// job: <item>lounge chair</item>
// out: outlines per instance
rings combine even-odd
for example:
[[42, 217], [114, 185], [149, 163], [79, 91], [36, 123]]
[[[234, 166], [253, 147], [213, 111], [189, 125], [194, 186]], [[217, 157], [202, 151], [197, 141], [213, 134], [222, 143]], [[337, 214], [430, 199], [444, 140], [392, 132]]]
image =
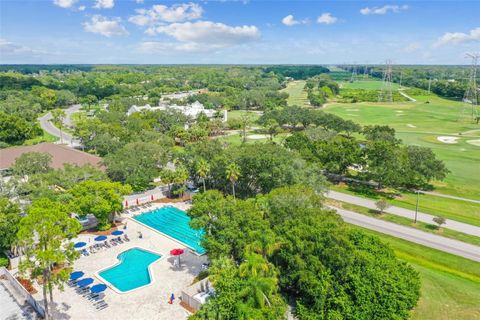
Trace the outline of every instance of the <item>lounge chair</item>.
[[119, 235], [116, 239], [119, 243], [123, 243], [123, 242], [120, 236]]
[[130, 241], [130, 240], [127, 235], [128, 234], [124, 234], [124, 240], [128, 242]]
[[114, 240], [116, 239], [111, 239], [110, 242], [111, 245], [116, 246], [118, 243]]
[[107, 240], [105, 240], [104, 245], [106, 248], [110, 248], [112, 246], [109, 245]]

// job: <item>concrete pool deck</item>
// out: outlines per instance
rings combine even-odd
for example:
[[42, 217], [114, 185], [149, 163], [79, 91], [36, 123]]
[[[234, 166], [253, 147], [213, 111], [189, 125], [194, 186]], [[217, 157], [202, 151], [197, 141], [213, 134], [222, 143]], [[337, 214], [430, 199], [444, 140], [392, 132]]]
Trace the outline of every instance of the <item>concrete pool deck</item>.
[[[106, 289], [104, 301], [110, 306], [102, 310], [96, 310], [92, 303], [86, 298], [76, 293], [74, 288], [66, 286], [63, 292], [54, 290], [54, 307], [55, 319], [97, 319], [101, 320], [126, 319], [186, 319], [189, 315], [188, 311], [180, 306], [179, 298], [182, 290], [190, 285], [195, 277], [202, 269], [202, 264], [208, 261], [207, 255], [199, 256], [190, 252], [187, 247], [181, 258], [182, 268], [173, 268], [173, 262], [174, 258], [169, 255], [170, 250], [176, 248], [185, 248], [185, 246], [155, 231], [144, 226], [132, 219], [126, 219], [127, 225], [125, 232], [131, 240], [87, 256], [82, 256], [74, 263], [74, 271], [84, 271], [84, 277], [90, 277], [94, 279], [94, 284], [105, 283], [95, 275], [95, 273], [118, 262], [117, 257], [120, 253], [134, 247], [138, 247], [160, 253], [165, 257], [150, 266], [154, 281], [149, 285], [130, 292], [118, 293], [110, 288]], [[182, 210], [188, 209], [189, 205], [185, 203], [167, 203], [165, 204], [156, 204], [153, 208], [142, 210], [147, 211], [167, 205], [172, 205]], [[88, 246], [94, 243], [93, 239], [95, 235], [82, 234], [74, 241], [86, 241]], [[168, 304], [168, 299], [173, 292], [176, 298], [172, 305]], [[42, 301], [41, 289], [34, 297]], [[138, 238], [138, 232], [142, 232], [143, 238]]]

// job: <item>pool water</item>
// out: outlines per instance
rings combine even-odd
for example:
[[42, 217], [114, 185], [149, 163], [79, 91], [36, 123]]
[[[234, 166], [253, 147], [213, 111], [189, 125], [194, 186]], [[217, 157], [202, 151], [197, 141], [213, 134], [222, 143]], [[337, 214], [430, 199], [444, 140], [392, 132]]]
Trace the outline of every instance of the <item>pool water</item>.
[[124, 292], [128, 291], [147, 285], [151, 282], [151, 277], [148, 268], [150, 264], [161, 258], [161, 255], [137, 248], [133, 248], [119, 254], [117, 257], [120, 262], [113, 267], [100, 272], [99, 275], [112, 285], [119, 291]]
[[168, 236], [177, 240], [193, 250], [198, 254], [203, 254], [207, 251], [200, 245], [204, 232], [203, 230], [194, 230], [189, 225], [190, 217], [183, 211], [171, 206], [167, 206], [136, 216], [134, 219]]

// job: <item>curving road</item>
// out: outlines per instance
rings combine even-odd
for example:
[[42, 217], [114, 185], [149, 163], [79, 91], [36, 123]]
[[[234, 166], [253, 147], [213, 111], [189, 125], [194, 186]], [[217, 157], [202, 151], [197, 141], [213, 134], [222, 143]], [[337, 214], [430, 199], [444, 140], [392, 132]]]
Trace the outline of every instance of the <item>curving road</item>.
[[[357, 205], [371, 209], [376, 209], [375, 202], [374, 200], [366, 199], [364, 198], [330, 190], [327, 194], [327, 197], [330, 198], [341, 201]], [[442, 227], [472, 235], [480, 237], [480, 227], [456, 221], [447, 219], [445, 224]], [[415, 211], [407, 209], [394, 206], [392, 206], [385, 210], [385, 212], [396, 215], [408, 218], [413, 220], [415, 216]], [[434, 224], [433, 220], [434, 216], [426, 213], [418, 212], [416, 220], [431, 224]]]
[[[43, 130], [59, 139], [59, 143], [66, 144], [72, 147], [76, 148], [81, 147], [80, 141], [76, 139], [71, 135], [57, 128], [51, 121], [53, 117], [52, 116], [51, 111], [45, 115], [39, 118], [38, 118], [40, 125]], [[66, 126], [71, 127], [72, 123], [71, 116], [75, 113], [79, 111], [82, 105], [73, 105], [68, 108], [64, 109], [66, 116], [63, 122]]]
[[343, 218], [345, 222], [379, 232], [399, 238], [419, 244], [445, 252], [466, 258], [475, 261], [480, 262], [480, 246], [477, 246], [470, 244], [421, 231], [413, 228], [407, 227], [370, 217], [347, 210], [329, 206], [332, 209], [336, 210], [339, 215]]

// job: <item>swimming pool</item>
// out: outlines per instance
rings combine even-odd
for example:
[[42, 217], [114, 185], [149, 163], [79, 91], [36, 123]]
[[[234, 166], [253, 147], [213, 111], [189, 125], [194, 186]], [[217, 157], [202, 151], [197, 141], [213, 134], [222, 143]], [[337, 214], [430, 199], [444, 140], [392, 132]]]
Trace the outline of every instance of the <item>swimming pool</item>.
[[154, 262], [161, 258], [161, 255], [145, 250], [138, 248], [133, 248], [119, 254], [116, 258], [120, 261], [116, 265], [98, 273], [98, 275], [113, 286], [120, 292], [127, 292], [141, 287], [150, 284], [152, 280], [149, 270], [149, 266]]
[[166, 206], [134, 217], [134, 219], [180, 242], [193, 250], [198, 254], [203, 254], [207, 251], [200, 245], [204, 232], [203, 230], [194, 230], [189, 225], [190, 217], [183, 211], [171, 206]]

